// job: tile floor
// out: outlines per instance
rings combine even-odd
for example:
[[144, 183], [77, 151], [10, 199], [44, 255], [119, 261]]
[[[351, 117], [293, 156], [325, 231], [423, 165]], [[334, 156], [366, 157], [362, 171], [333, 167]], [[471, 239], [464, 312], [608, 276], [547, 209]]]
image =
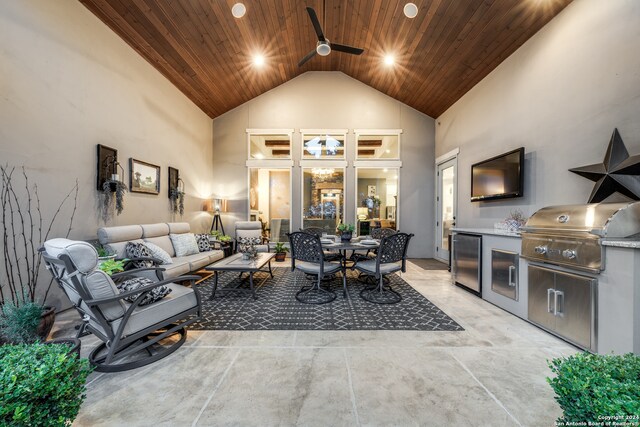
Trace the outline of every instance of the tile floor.
[[[131, 371], [113, 374], [93, 373], [89, 380], [86, 399], [74, 426], [293, 426], [414, 426], [552, 426], [560, 411], [544, 378], [550, 374], [547, 359], [577, 352], [575, 348], [490, 304], [452, 285], [448, 271], [425, 270], [409, 262], [406, 280], [464, 327], [464, 332], [369, 331], [189, 331], [188, 342], [174, 354], [152, 365]], [[83, 337], [83, 354], [96, 344], [95, 337]], [[68, 326], [74, 314], [68, 310], [56, 327]]]

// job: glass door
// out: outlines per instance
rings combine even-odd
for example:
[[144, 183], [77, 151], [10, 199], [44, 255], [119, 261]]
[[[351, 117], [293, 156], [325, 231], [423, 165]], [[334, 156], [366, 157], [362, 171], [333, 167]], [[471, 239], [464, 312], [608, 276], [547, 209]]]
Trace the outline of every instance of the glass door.
[[448, 263], [450, 250], [449, 243], [449, 237], [451, 233], [451, 228], [455, 226], [456, 215], [457, 185], [456, 175], [457, 163], [457, 158], [453, 158], [437, 166], [437, 193], [436, 232], [436, 248], [435, 257]]

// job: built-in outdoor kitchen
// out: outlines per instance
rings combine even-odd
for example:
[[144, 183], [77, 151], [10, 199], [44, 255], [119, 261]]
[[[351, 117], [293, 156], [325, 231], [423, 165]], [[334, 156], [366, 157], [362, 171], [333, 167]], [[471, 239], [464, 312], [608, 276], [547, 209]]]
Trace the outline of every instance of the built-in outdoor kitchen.
[[640, 203], [609, 203], [547, 207], [536, 212], [518, 233], [495, 229], [454, 228], [452, 269], [454, 280], [459, 285], [469, 287], [484, 299], [584, 349], [602, 354], [611, 353], [640, 352]]

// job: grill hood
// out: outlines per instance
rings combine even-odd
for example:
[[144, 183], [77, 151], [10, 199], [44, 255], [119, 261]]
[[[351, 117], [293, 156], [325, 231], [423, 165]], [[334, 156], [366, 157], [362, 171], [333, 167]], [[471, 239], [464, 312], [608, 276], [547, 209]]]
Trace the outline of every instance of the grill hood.
[[640, 202], [629, 202], [627, 203], [600, 203], [577, 205], [563, 205], [546, 207], [539, 210], [530, 217], [522, 231], [532, 233], [565, 234], [590, 234], [598, 237], [623, 238], [640, 233]]

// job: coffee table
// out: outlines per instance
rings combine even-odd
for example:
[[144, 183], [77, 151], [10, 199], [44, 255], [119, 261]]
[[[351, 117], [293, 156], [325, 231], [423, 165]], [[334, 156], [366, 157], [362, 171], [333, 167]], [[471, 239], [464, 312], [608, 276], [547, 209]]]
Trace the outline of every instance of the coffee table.
[[[214, 276], [214, 284], [212, 292], [209, 298], [211, 301], [217, 292], [250, 292], [255, 300], [257, 298], [254, 287], [253, 274], [260, 271], [267, 272], [263, 268], [268, 265], [268, 272], [272, 278], [274, 277], [271, 268], [271, 260], [275, 257], [275, 253], [258, 253], [255, 259], [243, 260], [241, 252], [213, 263], [203, 269], [213, 272]], [[249, 277], [250, 289], [240, 288], [241, 283], [234, 287], [225, 287], [218, 290], [218, 277], [220, 273], [225, 272], [239, 272], [241, 277], [243, 273], [249, 273]]]

